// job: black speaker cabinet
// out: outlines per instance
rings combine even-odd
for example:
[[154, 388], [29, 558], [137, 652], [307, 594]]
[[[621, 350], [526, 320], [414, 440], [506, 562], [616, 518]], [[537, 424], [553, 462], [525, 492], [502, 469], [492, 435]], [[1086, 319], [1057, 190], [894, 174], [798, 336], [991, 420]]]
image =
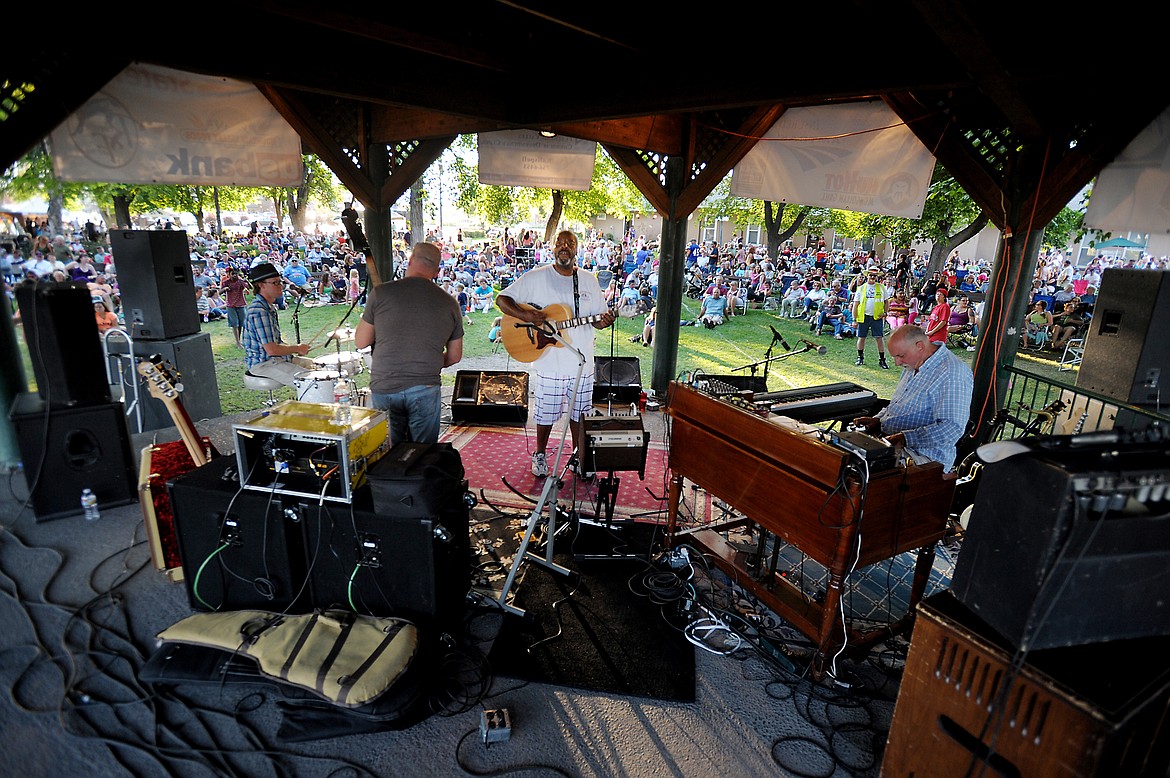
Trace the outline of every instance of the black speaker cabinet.
[[525, 372], [485, 371], [457, 371], [451, 406], [451, 422], [524, 424], [528, 417], [529, 374]]
[[638, 402], [642, 389], [639, 358], [635, 357], [613, 357], [595, 356], [595, 376], [593, 392], [593, 403], [611, 401], [624, 404]]
[[443, 629], [454, 628], [461, 619], [470, 585], [469, 507], [461, 495], [467, 490], [452, 488], [452, 497], [441, 512], [420, 517], [411, 509], [400, 514], [376, 512], [369, 487], [357, 489], [352, 505], [326, 504], [320, 509], [315, 501], [306, 501], [303, 507], [305, 514], [305, 555], [311, 575], [311, 600], [315, 608], [341, 607], [376, 616], [401, 616], [422, 625], [438, 625]]
[[584, 417], [585, 450], [583, 459], [586, 471], [598, 473], [613, 471], [637, 471], [643, 479], [650, 434], [644, 430], [641, 417], [637, 415], [625, 416], [604, 416]]
[[224, 455], [167, 483], [187, 593], [192, 608], [201, 612], [255, 609], [304, 614], [312, 609], [304, 549], [304, 524], [316, 519], [316, 506], [311, 510], [285, 496], [241, 489], [238, 481], [230, 477], [229, 468], [234, 471], [236, 458]]
[[189, 245], [186, 232], [179, 230], [112, 230], [109, 236], [126, 325], [133, 340], [160, 340], [176, 338], [200, 332], [200, 320], [196, 305]]
[[98, 333], [91, 294], [86, 287], [42, 282], [35, 284], [21, 283], [15, 290], [30, 358], [39, 395], [52, 407], [110, 403], [111, 397], [105, 371], [101, 337]]
[[887, 778], [964, 775], [1164, 778], [1170, 765], [1170, 667], [1165, 660], [1170, 641], [1161, 637], [1032, 652], [1020, 666], [1014, 666], [1014, 651], [945, 591], [920, 602], [880, 773]]
[[[170, 373], [182, 387], [178, 399], [193, 421], [219, 418], [222, 414], [217, 378], [209, 332], [164, 340], [134, 341], [133, 350], [135, 357], [146, 358], [157, 355], [165, 362]], [[143, 431], [168, 428], [175, 424], [165, 403], [151, 394], [148, 382], [138, 372], [136, 365], [124, 360], [121, 364], [123, 386], [130, 392], [136, 381], [143, 412]], [[108, 346], [110, 353], [126, 354], [129, 346], [124, 338], [110, 339]]]
[[1170, 326], [1170, 271], [1137, 270], [1113, 268], [1104, 271], [1085, 341], [1085, 349], [1075, 386], [1135, 405], [1150, 405], [1158, 402], [1163, 371], [1170, 370], [1170, 338], [1166, 335]]
[[983, 470], [951, 584], [955, 597], [1015, 646], [1039, 649], [1158, 635], [1170, 635], [1170, 453], [1164, 443], [1112, 443], [1050, 449], [1038, 448], [989, 464]]
[[38, 394], [22, 393], [17, 395], [11, 408], [10, 419], [17, 437], [27, 483], [31, 489], [31, 504], [37, 521], [45, 521], [81, 514], [80, 497], [83, 489], [90, 488], [97, 496], [99, 508], [126, 505], [137, 501], [137, 483], [129, 433], [122, 405], [118, 403], [57, 408], [49, 407]]

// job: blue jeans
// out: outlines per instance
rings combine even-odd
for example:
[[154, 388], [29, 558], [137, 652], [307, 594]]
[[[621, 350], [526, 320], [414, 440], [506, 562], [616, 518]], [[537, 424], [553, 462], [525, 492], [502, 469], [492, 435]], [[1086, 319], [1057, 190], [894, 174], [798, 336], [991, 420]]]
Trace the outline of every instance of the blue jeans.
[[391, 445], [406, 441], [424, 443], [437, 443], [439, 435], [441, 408], [441, 385], [427, 386], [420, 385], [398, 392], [388, 394], [371, 392], [370, 398], [371, 406], [388, 412], [389, 437]]

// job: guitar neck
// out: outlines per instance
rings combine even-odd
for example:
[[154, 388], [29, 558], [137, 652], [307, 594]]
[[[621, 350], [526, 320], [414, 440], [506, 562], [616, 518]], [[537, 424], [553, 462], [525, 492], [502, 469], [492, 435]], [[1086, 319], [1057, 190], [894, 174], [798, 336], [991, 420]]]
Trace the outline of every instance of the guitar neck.
[[139, 365], [139, 372], [146, 380], [151, 395], [163, 402], [190, 456], [196, 466], [202, 466], [210, 462], [210, 451], [206, 449], [187, 411], [178, 398], [179, 391], [170, 375], [161, 368], [147, 361], [141, 361]]
[[209, 462], [210, 456], [203, 446], [203, 442], [196, 429], [193, 422], [184, 406], [176, 400], [166, 403], [173, 421], [192, 459], [196, 466], [203, 466]]
[[558, 331], [565, 329], [570, 329], [577, 326], [592, 324], [601, 320], [605, 314], [598, 314], [591, 316], [583, 317], [560, 321], [551, 322]]

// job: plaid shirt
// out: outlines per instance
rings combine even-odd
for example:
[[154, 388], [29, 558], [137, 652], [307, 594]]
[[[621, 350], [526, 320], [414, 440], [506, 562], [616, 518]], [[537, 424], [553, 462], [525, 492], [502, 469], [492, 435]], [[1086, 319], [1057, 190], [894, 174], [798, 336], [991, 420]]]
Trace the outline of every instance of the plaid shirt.
[[941, 463], [947, 472], [952, 468], [956, 457], [956, 443], [964, 433], [969, 416], [973, 390], [973, 375], [969, 367], [943, 346], [939, 346], [916, 371], [905, 367], [888, 405], [876, 414], [882, 425], [882, 435], [888, 435], [900, 432], [905, 436], [907, 453], [916, 461], [927, 459]]
[[[246, 355], [246, 369], [250, 370], [253, 367], [270, 359], [264, 348], [265, 343], [282, 343], [277, 312], [262, 295], [257, 294], [245, 310], [245, 317], [241, 340]], [[283, 356], [270, 358], [288, 361], [291, 357]]]

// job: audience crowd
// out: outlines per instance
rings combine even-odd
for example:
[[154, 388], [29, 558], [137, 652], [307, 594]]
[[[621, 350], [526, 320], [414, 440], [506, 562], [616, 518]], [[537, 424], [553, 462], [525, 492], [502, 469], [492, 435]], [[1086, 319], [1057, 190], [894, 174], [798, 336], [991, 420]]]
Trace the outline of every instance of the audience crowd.
[[[854, 304], [859, 287], [876, 278], [888, 332], [907, 322], [924, 324], [942, 300], [949, 319], [934, 337], [953, 346], [974, 350], [992, 266], [986, 259], [967, 259], [954, 250], [939, 272], [928, 272], [928, 257], [910, 249], [884, 261], [873, 251], [829, 249], [823, 241], [801, 248], [787, 242], [773, 258], [764, 246], [748, 244], [737, 238], [727, 243], [690, 240], [684, 256], [685, 292], [700, 305], [695, 320], [680, 323], [712, 329], [755, 308], [807, 324], [809, 335], [845, 339], [857, 336]], [[198, 313], [204, 322], [226, 318], [228, 290], [239, 284], [229, 271], [241, 276], [260, 262], [271, 262], [286, 280], [286, 292], [276, 305], [283, 310], [299, 296], [302, 305], [361, 304], [367, 275], [366, 255], [354, 249], [344, 229], [331, 234], [309, 234], [272, 228], [239, 236], [191, 235], [190, 254]], [[92, 294], [100, 332], [125, 324], [113, 258], [105, 235], [88, 224], [71, 229], [69, 237], [40, 230], [24, 253], [12, 244], [0, 245], [0, 269], [10, 301], [16, 284], [29, 279], [85, 284]], [[1031, 304], [1021, 327], [1023, 348], [1061, 350], [1082, 335], [1091, 317], [1103, 271], [1112, 266], [1170, 270], [1170, 260], [1148, 257], [1127, 261], [1099, 255], [1081, 267], [1055, 249], [1039, 256], [1032, 284]], [[495, 294], [528, 269], [551, 260], [551, 249], [531, 229], [483, 241], [443, 241], [428, 233], [424, 238], [441, 246], [443, 265], [435, 281], [458, 300], [467, 324], [474, 324], [473, 312], [495, 317]], [[651, 342], [658, 293], [659, 261], [657, 240], [631, 231], [618, 240], [589, 228], [580, 242], [578, 264], [596, 274], [608, 300], [625, 314], [645, 316], [643, 334], [630, 338], [647, 346]], [[413, 238], [406, 232], [395, 240], [395, 268], [400, 275]], [[1036, 312], [1041, 301], [1044, 321]]]

